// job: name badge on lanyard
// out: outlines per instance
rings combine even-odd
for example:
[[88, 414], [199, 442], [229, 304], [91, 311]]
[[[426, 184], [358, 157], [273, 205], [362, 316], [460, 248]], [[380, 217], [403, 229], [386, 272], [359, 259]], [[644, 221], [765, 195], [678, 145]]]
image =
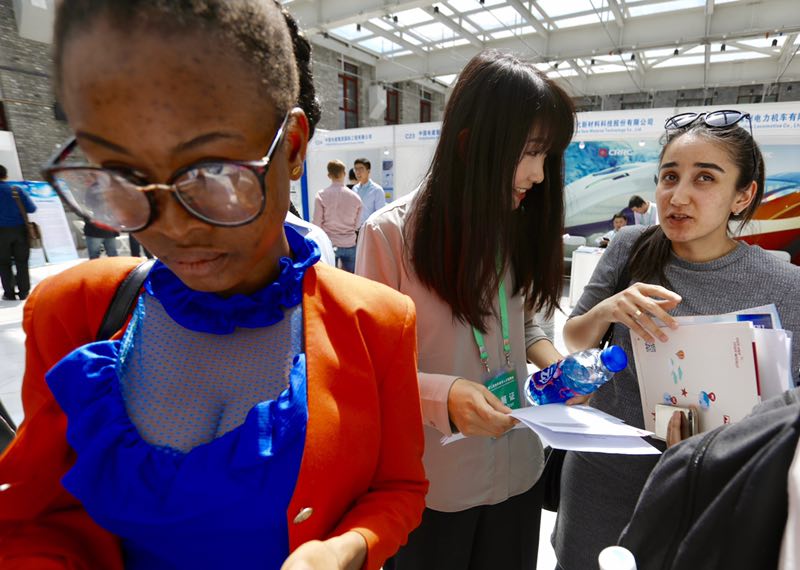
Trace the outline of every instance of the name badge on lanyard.
[[483, 385], [505, 405], [512, 409], [521, 408], [516, 371], [511, 362], [511, 348], [509, 334], [508, 314], [506, 293], [503, 280], [500, 281], [499, 292], [500, 317], [503, 340], [503, 350], [506, 363], [499, 368], [492, 370], [489, 365], [489, 355], [481, 332], [473, 327], [473, 333], [484, 370]]

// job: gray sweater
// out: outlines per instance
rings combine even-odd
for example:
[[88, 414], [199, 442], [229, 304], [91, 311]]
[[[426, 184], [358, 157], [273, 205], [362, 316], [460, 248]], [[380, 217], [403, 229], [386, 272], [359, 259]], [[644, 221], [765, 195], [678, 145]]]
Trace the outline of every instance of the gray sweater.
[[[562, 475], [561, 503], [553, 540], [560, 566], [565, 570], [574, 570], [597, 567], [597, 555], [605, 547], [614, 544], [630, 516], [646, 479], [658, 458], [603, 454], [568, 453]], [[760, 248], [740, 243], [731, 253], [709, 262], [694, 263], [672, 256], [665, 272], [673, 290], [682, 297], [682, 302], [670, 313], [676, 316], [686, 315], [718, 314], [772, 303], [776, 304], [784, 329], [793, 332], [792, 355], [795, 381], [800, 360], [800, 268], [780, 260]], [[599, 389], [591, 401], [591, 405], [618, 417], [631, 425], [643, 427], [644, 423], [629, 330], [625, 325], [614, 324], [614, 343], [621, 346], [629, 356], [629, 367]], [[572, 316], [582, 315], [614, 293], [622, 268], [627, 261], [633, 244], [645, 228], [631, 227], [621, 230], [602, 257]]]

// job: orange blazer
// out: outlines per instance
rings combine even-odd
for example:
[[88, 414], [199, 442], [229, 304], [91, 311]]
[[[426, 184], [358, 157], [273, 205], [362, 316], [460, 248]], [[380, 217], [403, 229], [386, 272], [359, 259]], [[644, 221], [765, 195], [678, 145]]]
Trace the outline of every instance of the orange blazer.
[[[303, 308], [307, 371], [309, 419], [300, 472], [287, 514], [291, 550], [312, 539], [325, 539], [354, 529], [365, 537], [369, 548], [365, 568], [377, 570], [406, 541], [408, 533], [420, 523], [427, 485], [422, 464], [423, 436], [416, 372], [415, 310], [410, 300], [387, 287], [317, 263], [306, 272], [303, 285]], [[59, 482], [74, 462], [74, 453], [65, 439], [66, 418], [45, 383], [44, 374], [74, 348], [92, 342], [115, 290], [137, 261], [131, 258], [109, 258], [83, 263], [39, 284], [25, 305], [23, 325], [26, 334], [26, 367], [22, 391], [25, 419], [14, 442], [0, 458], [0, 568], [40, 568], [44, 559], [55, 559], [71, 569], [123, 569], [124, 565], [118, 539], [94, 523], [77, 500]]]

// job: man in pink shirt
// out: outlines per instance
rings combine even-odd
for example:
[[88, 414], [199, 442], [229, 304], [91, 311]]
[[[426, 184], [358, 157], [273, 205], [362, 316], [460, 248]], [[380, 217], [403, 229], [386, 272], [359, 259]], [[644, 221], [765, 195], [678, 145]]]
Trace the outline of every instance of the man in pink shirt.
[[315, 200], [313, 223], [323, 229], [329, 237], [334, 247], [337, 265], [341, 262], [341, 268], [352, 273], [354, 271], [356, 247], [356, 232], [359, 227], [360, 218], [362, 207], [362, 202], [357, 193], [347, 188], [345, 184], [346, 167], [344, 163], [338, 160], [331, 160], [327, 166], [328, 176], [331, 181], [331, 185], [317, 193]]

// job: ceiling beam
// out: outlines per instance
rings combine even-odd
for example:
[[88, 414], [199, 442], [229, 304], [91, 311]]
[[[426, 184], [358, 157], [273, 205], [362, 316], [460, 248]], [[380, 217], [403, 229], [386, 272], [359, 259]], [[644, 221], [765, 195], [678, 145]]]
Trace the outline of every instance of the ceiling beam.
[[608, 0], [608, 4], [611, 11], [614, 16], [616, 23], [619, 28], [623, 28], [625, 24], [625, 20], [622, 13], [617, 0]]
[[[745, 84], [761, 85], [774, 82], [777, 66], [773, 63], [765, 64], [764, 60], [750, 60], [746, 61], [711, 63], [707, 77], [704, 77], [705, 68], [703, 64], [670, 68], [663, 68], [646, 73], [638, 86], [633, 83], [629, 75], [623, 71], [619, 72], [589, 75], [587, 79], [576, 77], [570, 78], [572, 84], [582, 92], [603, 95], [642, 92], [668, 91], [692, 88], [702, 88], [704, 79], [708, 82], [706, 87], [711, 89], [719, 87], [738, 86]], [[800, 80], [800, 59], [794, 59], [787, 68], [784, 77], [788, 80]], [[572, 95], [574, 87], [558, 78], [554, 79]]]
[[519, 0], [506, 0], [509, 5], [514, 8], [519, 15], [525, 20], [527, 24], [531, 26], [540, 34], [546, 38], [548, 34], [548, 31], [538, 19], [534, 17], [525, 5]]
[[736, 41], [726, 40], [727, 47], [735, 47], [740, 50], [756, 52], [765, 55], [772, 57], [778, 57], [780, 52], [775, 48], [766, 48], [756, 47], [740, 43]]
[[577, 72], [579, 77], [584, 80], [588, 80], [588, 76], [582, 68], [575, 59], [570, 59], [566, 61], [570, 64], [572, 69], [573, 69]]
[[[581, 58], [590, 58], [599, 54], [626, 52], [668, 48], [673, 49], [678, 45], [712, 43], [763, 36], [768, 32], [772, 34], [777, 30], [786, 34], [800, 32], [800, 11], [796, 10], [796, 0], [771, 0], [767, 3], [755, 4], [734, 3], [715, 6], [713, 19], [710, 25], [710, 33], [706, 34], [706, 19], [697, 17], [705, 8], [699, 8], [639, 17], [630, 20], [620, 32], [620, 39], [609, 37], [602, 24], [565, 29], [551, 32], [546, 39], [538, 33], [486, 42], [486, 47], [515, 52], [536, 61], [548, 61]], [[446, 55], [437, 51], [429, 53], [425, 62], [414, 56], [404, 56], [396, 59], [405, 69], [393, 67], [390, 63], [383, 65], [377, 70], [378, 75], [393, 80], [408, 78], [407, 68], [418, 68], [421, 76], [425, 71], [440, 75], [457, 73], [461, 70], [453, 55], [457, 54], [459, 59], [469, 59], [478, 52], [475, 46], [466, 45], [448, 49]], [[681, 36], [676, 38], [676, 30], [681, 30]], [[520, 45], [521, 39], [526, 43], [524, 47]]]
[[786, 39], [780, 53], [778, 62], [780, 67], [786, 65], [791, 58], [797, 53], [798, 47], [794, 44], [799, 34], [795, 33], [791, 33]]
[[350, 0], [344, 1], [296, 0], [287, 6], [290, 12], [299, 20], [301, 27], [309, 35], [313, 33], [367, 20], [373, 18], [388, 15], [415, 8], [423, 8], [431, 5], [435, 2], [428, 0]]
[[472, 45], [479, 49], [483, 49], [484, 43], [474, 34], [467, 30], [449, 17], [435, 10], [431, 7], [429, 7], [424, 10], [431, 15], [437, 22], [447, 27], [466, 39], [469, 40]]
[[399, 34], [393, 34], [370, 22], [366, 21], [361, 24], [362, 28], [366, 29], [378, 36], [388, 40], [395, 44], [399, 45], [406, 49], [411, 51], [417, 55], [423, 57], [424, 57], [428, 54], [418, 46], [400, 37]]

